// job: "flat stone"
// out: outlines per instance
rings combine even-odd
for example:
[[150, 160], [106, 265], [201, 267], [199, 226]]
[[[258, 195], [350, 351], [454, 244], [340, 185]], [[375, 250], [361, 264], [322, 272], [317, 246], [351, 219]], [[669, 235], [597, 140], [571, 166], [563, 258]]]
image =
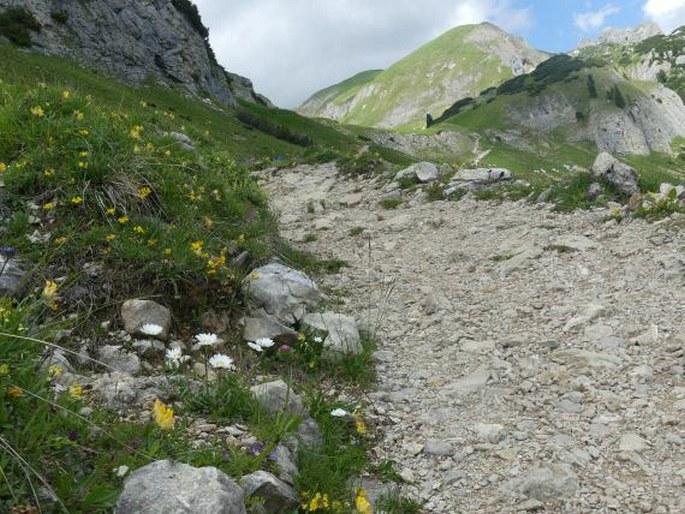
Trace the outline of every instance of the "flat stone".
[[570, 366], [578, 366], [594, 368], [612, 368], [620, 365], [621, 359], [613, 355], [578, 349], [562, 349], [554, 351], [550, 354], [550, 358], [554, 361], [560, 363]]
[[332, 312], [326, 312], [322, 313], [314, 313], [305, 315], [301, 322], [303, 328], [311, 330], [315, 330], [328, 332], [323, 342], [323, 347], [322, 358], [334, 361], [338, 360], [345, 355], [357, 355], [363, 352], [363, 348], [360, 342], [360, 335], [357, 326], [356, 320], [352, 317]]
[[141, 369], [141, 363], [139, 358], [136, 354], [128, 352], [121, 346], [106, 345], [98, 348], [97, 354], [97, 358], [102, 364], [106, 365], [109, 369], [119, 371], [133, 375], [137, 375]]
[[496, 444], [505, 439], [506, 435], [506, 430], [501, 424], [491, 424], [479, 423], [473, 428], [481, 441], [487, 442], [492, 444]]
[[429, 455], [439, 457], [451, 456], [454, 452], [454, 449], [451, 443], [443, 440], [428, 440], [423, 447], [423, 452]]
[[619, 442], [619, 447], [621, 451], [635, 452], [639, 452], [643, 451], [649, 447], [649, 442], [638, 435], [634, 433], [628, 433], [622, 435]]
[[171, 324], [171, 314], [169, 309], [150, 300], [132, 299], [123, 303], [121, 310], [121, 316], [125, 330], [130, 334], [152, 337], [141, 332], [141, 327], [146, 324], [151, 324], [156, 325], [162, 328], [162, 333], [153, 337], [164, 340], [168, 337]]
[[270, 473], [261, 470], [242, 477], [239, 482], [245, 493], [246, 498], [259, 498], [263, 508], [267, 513], [282, 514], [289, 513], [295, 511], [299, 506], [299, 499], [296, 492], [289, 486]]
[[479, 369], [473, 373], [443, 387], [443, 391], [447, 396], [454, 397], [464, 397], [481, 390], [485, 388], [492, 372], [488, 369]]
[[267, 338], [285, 344], [291, 344], [297, 339], [297, 332], [274, 319], [269, 317], [245, 317], [243, 320], [243, 339], [246, 341], [257, 341], [258, 339]]
[[531, 469], [522, 476], [511, 480], [502, 486], [502, 491], [509, 494], [513, 494], [541, 501], [559, 500], [572, 497], [578, 491], [578, 481], [576, 476], [567, 466], [561, 465], [549, 465], [551, 466]]

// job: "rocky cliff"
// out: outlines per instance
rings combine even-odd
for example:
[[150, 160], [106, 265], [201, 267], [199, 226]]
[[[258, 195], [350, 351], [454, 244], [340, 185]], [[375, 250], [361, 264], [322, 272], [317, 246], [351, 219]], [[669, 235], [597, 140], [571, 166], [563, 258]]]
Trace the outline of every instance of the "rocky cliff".
[[[194, 5], [187, 0], [24, 0], [20, 4], [33, 14], [41, 29], [31, 31], [31, 48], [40, 52], [72, 58], [90, 67], [95, 67], [125, 82], [138, 83], [151, 78], [163, 84], [180, 86], [192, 94], [210, 96], [227, 105], [234, 105], [237, 99], [266, 104], [268, 100], [256, 94], [249, 79], [226, 72], [217, 62], [207, 39], [208, 34]], [[0, 0], [0, 11], [18, 6], [15, 0]]]

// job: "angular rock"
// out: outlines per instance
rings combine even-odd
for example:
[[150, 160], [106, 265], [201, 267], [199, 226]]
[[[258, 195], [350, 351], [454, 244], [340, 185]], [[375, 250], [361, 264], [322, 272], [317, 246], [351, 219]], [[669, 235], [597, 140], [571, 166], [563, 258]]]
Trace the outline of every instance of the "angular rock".
[[306, 313], [316, 307], [322, 298], [321, 293], [314, 282], [305, 274], [278, 263], [272, 263], [254, 270], [250, 277], [246, 282], [246, 289], [252, 310], [262, 315], [272, 316], [282, 323], [291, 325], [303, 318]]
[[295, 491], [289, 486], [270, 473], [261, 470], [245, 476], [240, 479], [240, 485], [244, 489], [246, 498], [256, 497], [261, 499], [262, 503], [262, 507], [266, 513], [284, 514], [296, 511], [299, 505], [299, 500]]
[[441, 457], [450, 456], [454, 454], [454, 448], [452, 444], [447, 441], [441, 440], [427, 440], [423, 448], [423, 452], [427, 454], [432, 456]]
[[256, 341], [263, 338], [268, 338], [281, 343], [291, 344], [297, 339], [297, 332], [273, 319], [266, 317], [245, 317], [243, 320], [243, 339], [246, 341]]
[[125, 330], [132, 335], [146, 335], [141, 332], [141, 327], [146, 324], [151, 324], [156, 325], [162, 328], [162, 332], [154, 337], [161, 339], [167, 339], [171, 325], [171, 314], [169, 309], [150, 300], [134, 299], [125, 301], [121, 309], [121, 315]]
[[289, 448], [283, 445], [278, 445], [271, 453], [268, 458], [268, 459], [274, 463], [275, 472], [278, 478], [290, 485], [294, 485], [295, 481], [299, 472], [293, 454]]
[[274, 381], [253, 386], [250, 390], [260, 404], [270, 415], [274, 416], [281, 412], [298, 415], [302, 418], [297, 430], [298, 440], [307, 447], [314, 447], [321, 444], [321, 432], [316, 422], [312, 419], [304, 406], [302, 399], [282, 380]]
[[403, 179], [417, 180], [422, 183], [433, 182], [439, 180], [441, 173], [437, 166], [434, 163], [422, 161], [412, 165], [398, 172], [395, 176], [396, 181]]
[[191, 151], [195, 149], [192, 140], [186, 134], [179, 132], [175, 132], [171, 131], [167, 135], [179, 143], [181, 147], [187, 150]]
[[570, 366], [586, 366], [592, 368], [612, 368], [620, 365], [621, 359], [613, 355], [577, 349], [563, 349], [554, 351], [550, 356], [551, 360]]
[[492, 424], [478, 423], [475, 428], [475, 431], [481, 441], [492, 444], [496, 444], [505, 439], [506, 435], [506, 432], [503, 426], [499, 424]]
[[536, 468], [527, 472], [522, 476], [509, 481], [502, 486], [503, 493], [513, 494], [541, 501], [559, 500], [572, 497], [578, 489], [578, 481], [576, 476], [567, 466], [561, 465], [551, 465], [547, 467]]
[[607, 152], [601, 152], [596, 158], [592, 167], [592, 174], [605, 180], [612, 184], [622, 193], [629, 196], [640, 192], [637, 180], [637, 173], [635, 169], [620, 161]]
[[195, 468], [189, 465], [168, 460], [160, 460], [138, 469], [125, 479], [123, 491], [116, 502], [115, 514], [166, 514], [191, 512], [195, 514], [246, 514], [243, 498], [244, 493], [240, 486], [226, 474], [214, 467]]
[[0, 296], [15, 296], [19, 294], [25, 282], [26, 277], [26, 273], [20, 261], [16, 259], [8, 259], [4, 256], [0, 256], [0, 269], [4, 269], [0, 275]]
[[323, 313], [306, 314], [302, 320], [302, 327], [306, 329], [324, 331], [328, 333], [323, 342], [323, 350], [322, 357], [334, 361], [345, 355], [357, 355], [362, 353], [363, 349], [360, 341], [360, 337], [356, 322], [354, 318], [344, 315], [332, 312], [327, 312]]
[[621, 436], [619, 443], [619, 447], [621, 451], [626, 451], [639, 452], [643, 451], [649, 447], [649, 442], [638, 435], [634, 433], [628, 433]]
[[462, 169], [456, 172], [452, 180], [453, 181], [457, 180], [462, 181], [484, 183], [491, 183], [509, 180], [513, 178], [511, 171], [505, 168], [476, 168], [474, 169]]
[[151, 357], [165, 353], [166, 346], [161, 341], [148, 339], [143, 340], [135, 340], [132, 345], [137, 354], [143, 357]]
[[137, 375], [141, 369], [141, 363], [139, 357], [135, 354], [127, 351], [121, 346], [107, 345], [99, 348], [97, 352], [97, 358], [102, 364], [106, 365], [109, 369], [119, 371], [133, 375]]
[[491, 375], [491, 371], [487, 369], [479, 369], [473, 373], [445, 386], [442, 392], [451, 397], [464, 397], [481, 390], [485, 388]]
[[90, 384], [94, 393], [111, 409], [129, 408], [135, 404], [143, 404], [157, 397], [163, 396], [168, 389], [168, 383], [164, 377], [134, 377], [127, 373], [119, 371], [94, 376]]

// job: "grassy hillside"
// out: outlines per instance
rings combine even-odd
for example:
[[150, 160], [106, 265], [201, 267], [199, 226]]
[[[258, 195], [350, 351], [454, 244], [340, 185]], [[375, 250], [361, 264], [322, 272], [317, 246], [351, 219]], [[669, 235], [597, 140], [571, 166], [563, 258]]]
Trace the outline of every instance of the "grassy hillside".
[[375, 79], [384, 70], [367, 70], [359, 73], [343, 81], [328, 87], [317, 92], [304, 102], [297, 110], [300, 114], [307, 116], [319, 116], [323, 110], [329, 103], [336, 106], [342, 105], [354, 97], [359, 91], [363, 87]]
[[[233, 317], [243, 311], [242, 283], [252, 266], [278, 253], [322, 269], [326, 266], [281, 245], [267, 198], [250, 174], [251, 168], [330, 158], [363, 158], [366, 154], [404, 162], [406, 157], [376, 148], [368, 142], [288, 111], [270, 109], [250, 104], [231, 111], [157, 87], [131, 88], [65, 60], [23, 52], [0, 44], [3, 72], [0, 80], [0, 253], [4, 261], [21, 262], [27, 273], [20, 295], [0, 298], [0, 512], [111, 512], [126, 474], [153, 461], [167, 458], [200, 466], [212, 465], [237, 478], [259, 469], [272, 469], [268, 456], [298, 427], [299, 415], [269, 416], [247, 389], [260, 377], [283, 377], [316, 400], [307, 403], [324, 436], [321, 450], [300, 455], [297, 491], [306, 502], [314, 491], [341, 506], [353, 504], [361, 495], [352, 482], [368, 465], [366, 454], [369, 442], [361, 411], [354, 412], [353, 423], [342, 424], [329, 413], [336, 408], [356, 409], [349, 399], [341, 401], [322, 388], [354, 390], [373, 382], [372, 340], [364, 340], [364, 353], [329, 366], [324, 362], [313, 334], [301, 334], [285, 356], [274, 349], [257, 358], [246, 347]], [[235, 360], [235, 369], [211, 381], [198, 379], [187, 365], [165, 368], [164, 354], [145, 360], [146, 372], [165, 386], [160, 389], [165, 404], [150, 413], [143, 405], [129, 405], [120, 412], [104, 407], [86, 384], [98, 365], [83, 358], [53, 361], [56, 353], [69, 356], [110, 343], [131, 348], [132, 341], [121, 336], [118, 312], [124, 298], [153, 298], [173, 312], [173, 333], [196, 364], [206, 363], [208, 355], [192, 351], [193, 334], [206, 331], [200, 318], [211, 309], [229, 314], [232, 322], [224, 348]], [[263, 451], [248, 451], [217, 435], [198, 446], [193, 424], [197, 418], [223, 426], [239, 423], [263, 445]], [[239, 256], [249, 254], [246, 265]]]
[[365, 126], [419, 128], [425, 124], [426, 114], [437, 116], [454, 101], [463, 97], [475, 95], [482, 90], [514, 76], [510, 55], [521, 54], [527, 60], [536, 64], [544, 59], [546, 54], [532, 50], [521, 41], [489, 24], [459, 26], [449, 31], [418, 49], [368, 80], [369, 76], [363, 76], [363, 82], [357, 77], [348, 84], [344, 83], [315, 94], [312, 98], [322, 99], [329, 98], [326, 104], [320, 108], [317, 115], [325, 114], [327, 107], [348, 104], [340, 122]]

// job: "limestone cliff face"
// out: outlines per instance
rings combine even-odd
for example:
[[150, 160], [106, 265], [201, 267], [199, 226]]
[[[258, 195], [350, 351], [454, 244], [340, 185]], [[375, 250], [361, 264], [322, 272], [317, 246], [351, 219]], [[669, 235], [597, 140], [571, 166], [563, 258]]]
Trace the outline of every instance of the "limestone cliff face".
[[194, 22], [176, 5], [184, 3], [170, 0], [23, 0], [19, 3], [14, 0], [0, 0], [0, 10], [20, 4], [32, 12], [43, 28], [39, 31], [32, 33], [33, 49], [48, 54], [72, 58], [88, 66], [99, 69], [123, 81], [137, 84], [150, 77], [162, 83], [178, 85], [195, 95], [210, 95], [225, 105], [234, 105], [237, 99], [260, 103], [269, 103], [266, 99], [255, 93], [249, 80], [226, 72], [215, 60], [199, 18]]

